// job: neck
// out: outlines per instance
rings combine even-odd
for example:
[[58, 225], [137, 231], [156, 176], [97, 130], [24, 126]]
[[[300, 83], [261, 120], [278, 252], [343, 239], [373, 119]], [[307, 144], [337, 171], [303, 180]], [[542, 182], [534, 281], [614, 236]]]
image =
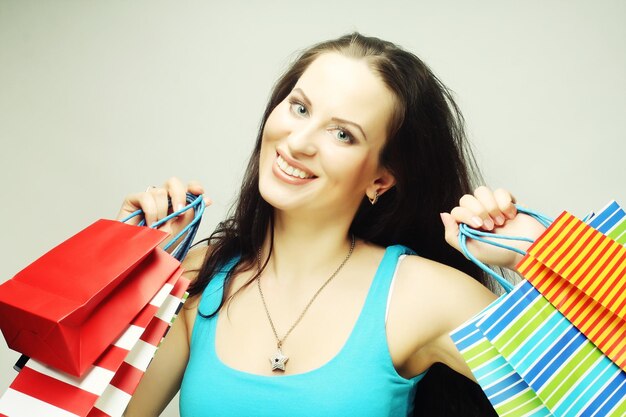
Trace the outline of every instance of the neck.
[[[277, 281], [287, 281], [306, 280], [312, 277], [324, 277], [332, 273], [347, 255], [351, 244], [351, 238], [349, 234], [350, 221], [342, 221], [338, 220], [318, 222], [292, 218], [284, 213], [275, 213], [272, 254], [266, 269]], [[267, 259], [270, 239], [269, 234], [262, 251], [262, 260]]]

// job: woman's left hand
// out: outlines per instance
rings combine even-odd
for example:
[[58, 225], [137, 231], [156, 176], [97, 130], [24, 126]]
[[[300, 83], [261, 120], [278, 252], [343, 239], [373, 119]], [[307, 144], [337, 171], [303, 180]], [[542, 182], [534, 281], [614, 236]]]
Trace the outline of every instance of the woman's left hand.
[[[460, 251], [458, 235], [459, 231], [459, 224], [464, 223], [475, 229], [511, 236], [523, 236], [534, 240], [546, 229], [538, 221], [527, 215], [517, 212], [514, 198], [508, 191], [501, 189], [493, 191], [487, 187], [481, 186], [476, 189], [473, 195], [467, 194], [460, 199], [458, 206], [452, 209], [450, 213], [440, 213], [445, 229], [445, 239], [453, 247]], [[523, 256], [511, 251], [468, 239], [467, 246], [469, 251], [484, 263], [514, 269]], [[506, 244], [526, 251], [531, 244], [527, 242], [507, 241]]]

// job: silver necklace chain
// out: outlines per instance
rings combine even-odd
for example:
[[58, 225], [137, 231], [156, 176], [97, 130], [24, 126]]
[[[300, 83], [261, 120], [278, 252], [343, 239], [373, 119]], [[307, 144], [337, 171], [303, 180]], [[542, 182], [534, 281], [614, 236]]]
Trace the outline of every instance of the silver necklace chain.
[[[258, 289], [267, 317], [276, 339], [277, 343], [278, 352], [282, 353], [280, 350], [283, 343], [290, 334], [300, 322], [309, 308], [321, 292], [336, 276], [344, 266], [354, 251], [356, 241], [353, 234], [351, 237], [351, 245], [348, 253], [340, 265], [315, 293], [304, 308], [299, 316], [282, 338], [279, 337], [273, 321], [270, 314], [260, 283], [261, 263], [261, 249], [259, 249], [257, 257], [259, 274], [256, 279]], [[284, 363], [282, 370], [284, 370]]]

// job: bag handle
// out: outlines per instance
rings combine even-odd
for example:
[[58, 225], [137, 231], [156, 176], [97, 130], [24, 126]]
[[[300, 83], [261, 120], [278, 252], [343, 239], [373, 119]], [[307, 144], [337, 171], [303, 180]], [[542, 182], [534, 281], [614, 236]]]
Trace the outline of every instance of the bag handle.
[[[182, 262], [189, 250], [192, 244], [200, 225], [201, 219], [206, 206], [202, 195], [197, 196], [191, 193], [186, 193], [186, 199], [187, 205], [181, 209], [172, 213], [148, 227], [156, 229], [168, 221], [191, 209], [194, 209], [194, 217], [190, 223], [175, 236], [170, 241], [163, 249], [167, 250], [184, 235], [186, 235], [174, 250], [171, 255], [178, 260]], [[135, 217], [143, 214], [143, 210], [139, 209], [121, 220], [120, 221], [124, 223]], [[146, 226], [145, 218], [140, 221], [139, 226]], [[171, 200], [168, 197], [168, 208], [172, 208]]]
[[[513, 290], [514, 285], [474, 256], [467, 247], [467, 238], [515, 252], [522, 255], [526, 255], [525, 251], [519, 249], [495, 240], [495, 239], [502, 240], [521, 241], [533, 243], [534, 240], [526, 237], [499, 235], [489, 232], [474, 229], [464, 223], [459, 226], [459, 241], [461, 250], [464, 255], [480, 268], [494, 278], [507, 293]], [[517, 205], [515, 206], [518, 212], [529, 215], [538, 221], [547, 228], [554, 220], [536, 211]]]

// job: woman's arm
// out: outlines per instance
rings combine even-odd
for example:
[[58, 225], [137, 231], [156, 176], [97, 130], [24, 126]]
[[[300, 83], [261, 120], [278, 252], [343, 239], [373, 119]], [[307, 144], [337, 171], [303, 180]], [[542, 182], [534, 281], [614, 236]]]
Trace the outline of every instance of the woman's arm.
[[441, 362], [469, 378], [474, 379], [473, 375], [448, 334], [490, 304], [497, 297], [473, 278], [451, 267], [417, 256], [409, 256], [400, 264], [392, 297], [387, 324], [387, 330], [392, 356], [400, 373], [406, 377], [412, 377], [423, 372], [436, 362]]
[[[166, 336], [156, 352], [155, 356], [138, 386], [125, 413], [125, 417], [150, 417], [159, 415], [179, 390], [189, 357], [189, 346], [191, 333], [197, 310], [198, 297], [194, 297], [187, 300]], [[183, 267], [186, 271], [183, 276], [193, 281], [196, 277], [205, 256], [207, 247], [205, 246], [190, 251], [183, 263]]]
[[[189, 342], [196, 311], [197, 298], [187, 300], [167, 335], [159, 346], [154, 357], [139, 384], [125, 412], [125, 416], [130, 417], [136, 416], [141, 417], [158, 416], [178, 392], [189, 357]], [[199, 195], [205, 192], [198, 182], [190, 182], [187, 186], [176, 178], [171, 178], [161, 187], [152, 187], [141, 193], [130, 194], [125, 198], [117, 218], [121, 219], [139, 209], [143, 211], [147, 224], [151, 224], [165, 217], [174, 210], [178, 210], [184, 206], [187, 192]], [[182, 264], [184, 271], [183, 277], [194, 281], [205, 257], [206, 247], [190, 250]], [[194, 214], [190, 211], [187, 212], [158, 228], [174, 236], [192, 220]], [[136, 218], [131, 220], [135, 225], [141, 218]], [[172, 208], [167, 207], [170, 199]]]
[[179, 389], [189, 356], [188, 330], [186, 324], [186, 318], [187, 310], [183, 307], [167, 335], [157, 350], [155, 356], [139, 384], [133, 396], [125, 413], [125, 417], [147, 417], [158, 416], [166, 407]]
[[[459, 271], [441, 264], [417, 257], [408, 257], [400, 266], [397, 285], [401, 288], [395, 288], [389, 317], [391, 326], [401, 324], [398, 328], [388, 327], [388, 335], [399, 334], [401, 328], [409, 328], [411, 336], [397, 339], [405, 342], [396, 345], [401, 347], [396, 357], [404, 359], [401, 365], [402, 374], [415, 375], [422, 372], [436, 362], [442, 362], [471, 379], [475, 378], [448, 334], [478, 313], [496, 299], [494, 295], [474, 279]], [[457, 206], [449, 213], [442, 213], [447, 242], [458, 249], [459, 223], [465, 223], [475, 228], [499, 234], [536, 238], [546, 229], [531, 217], [517, 213], [512, 195], [504, 190], [492, 191], [486, 187], [479, 187], [473, 195], [464, 195]], [[520, 259], [519, 254], [470, 240], [467, 247], [479, 259], [485, 263], [513, 269]], [[516, 245], [523, 250], [527, 249], [529, 243], [521, 242]]]

